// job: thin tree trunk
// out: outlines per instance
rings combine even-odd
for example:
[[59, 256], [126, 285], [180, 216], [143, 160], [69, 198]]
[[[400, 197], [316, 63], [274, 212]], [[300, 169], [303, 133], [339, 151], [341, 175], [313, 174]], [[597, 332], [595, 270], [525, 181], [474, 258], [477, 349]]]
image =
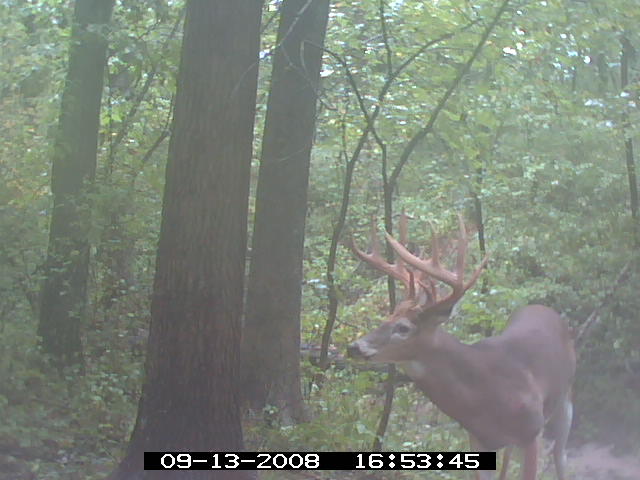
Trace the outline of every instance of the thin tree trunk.
[[[345, 68], [347, 78], [351, 87], [355, 94], [366, 121], [366, 125], [351, 156], [347, 162], [340, 210], [333, 229], [330, 248], [327, 260], [326, 275], [329, 303], [327, 319], [323, 332], [319, 363], [322, 369], [326, 369], [328, 365], [328, 351], [332, 333], [337, 316], [338, 304], [338, 294], [334, 276], [338, 245], [345, 224], [350, 198], [351, 185], [354, 169], [360, 154], [371, 132], [375, 132], [375, 122], [381, 111], [385, 99], [393, 83], [407, 67], [431, 47], [454, 36], [456, 33], [448, 33], [427, 42], [402, 62], [400, 66], [394, 69], [392, 65], [390, 71], [378, 95], [376, 105], [370, 115], [364, 106], [363, 98], [358, 89], [353, 75], [349, 69], [345, 60], [333, 52], [325, 50]], [[432, 114], [425, 128], [416, 134], [419, 138], [412, 139], [401, 155], [399, 162], [404, 165], [419, 142], [430, 130], [446, 101], [453, 92], [451, 86], [441, 99]], [[478, 22], [473, 20], [459, 30], [466, 30]], [[475, 54], [463, 69], [463, 74], [469, 68], [473, 60]], [[500, 17], [509, 0], [507, 0], [496, 16]], [[456, 78], [453, 84], [458, 85], [460, 79]], [[321, 382], [321, 376], [317, 376], [317, 382]], [[394, 183], [393, 174], [390, 181]], [[481, 44], [487, 39], [483, 37]], [[401, 167], [396, 174], [401, 173]]]
[[82, 363], [81, 324], [85, 313], [89, 255], [89, 244], [88, 240], [90, 205], [88, 190], [95, 178], [100, 109], [107, 49], [106, 26], [110, 19], [114, 0], [77, 0], [75, 6], [67, 76], [63, 93], [58, 134], [54, 146], [51, 187], [53, 196], [53, 206], [44, 283], [42, 289], [38, 333], [41, 337], [44, 351], [52, 355], [60, 367]]
[[268, 404], [278, 407], [281, 419], [287, 423], [299, 421], [305, 417], [301, 392], [299, 359], [300, 343], [300, 312], [303, 252], [310, 156], [315, 130], [317, 93], [330, 0], [285, 0], [282, 6], [265, 126], [256, 201], [256, 208], [243, 340], [243, 393], [253, 409], [261, 409]]
[[257, 82], [261, 1], [189, 0], [187, 10], [172, 134], [169, 149], [161, 228], [151, 312], [152, 317], [147, 356], [146, 377], [135, 426], [126, 456], [111, 479], [179, 479], [246, 479], [255, 477], [252, 472], [192, 471], [143, 471], [143, 451], [235, 451], [243, 448], [238, 385], [242, 300], [245, 262], [249, 184]]
[[[486, 245], [485, 228], [482, 199], [483, 184], [485, 173], [485, 168], [483, 163], [483, 159], [480, 157], [476, 159], [479, 163], [476, 170], [476, 181], [471, 193], [474, 204], [474, 211], [475, 221], [478, 231], [478, 243], [480, 254], [483, 259], [486, 255], [487, 248]], [[481, 283], [481, 294], [487, 294], [489, 289], [487, 276], [483, 275]], [[490, 332], [487, 336], [491, 336]]]
[[[386, 151], [383, 157], [383, 173], [385, 212], [385, 227], [390, 233], [392, 226], [393, 199], [392, 195], [397, 186], [397, 181], [404, 167], [417, 146], [433, 129], [439, 114], [444, 108], [448, 100], [458, 88], [463, 77], [470, 69], [499, 20], [508, 7], [510, 0], [503, 0], [493, 19], [486, 27], [470, 57], [460, 70], [432, 112], [425, 126], [416, 132], [405, 146], [397, 163], [389, 176], [387, 169]], [[380, 451], [383, 446], [383, 440], [391, 414], [395, 383], [396, 369], [390, 367], [385, 389], [385, 402], [372, 447], [375, 451]], [[395, 305], [395, 292], [393, 288], [393, 280], [389, 279], [390, 304]], [[387, 245], [387, 256], [392, 259], [391, 249]]]
[[[634, 243], [636, 247], [640, 247], [639, 201], [636, 170], [633, 145], [633, 140], [625, 134], [624, 140], [626, 165], [628, 178], [629, 187], [630, 207], [632, 223], [632, 230], [634, 238]], [[621, 86], [624, 91], [628, 85], [628, 79], [629, 63], [633, 55], [633, 48], [626, 35], [622, 40], [621, 77]], [[626, 130], [629, 126], [629, 120], [626, 108], [623, 108], [623, 125]]]

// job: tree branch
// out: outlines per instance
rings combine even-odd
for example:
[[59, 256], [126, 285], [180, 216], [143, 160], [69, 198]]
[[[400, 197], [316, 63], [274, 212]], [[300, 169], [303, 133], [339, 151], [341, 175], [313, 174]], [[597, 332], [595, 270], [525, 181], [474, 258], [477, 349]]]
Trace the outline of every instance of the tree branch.
[[470, 57], [460, 70], [449, 87], [439, 101], [432, 113], [425, 126], [417, 132], [414, 135], [406, 145], [390, 177], [390, 184], [395, 184], [404, 166], [419, 143], [427, 134], [431, 132], [438, 117], [449, 99], [457, 88], [466, 73], [477, 58], [491, 33], [497, 24], [500, 18], [507, 8], [510, 0], [504, 0], [492, 20], [486, 28], [476, 46]]

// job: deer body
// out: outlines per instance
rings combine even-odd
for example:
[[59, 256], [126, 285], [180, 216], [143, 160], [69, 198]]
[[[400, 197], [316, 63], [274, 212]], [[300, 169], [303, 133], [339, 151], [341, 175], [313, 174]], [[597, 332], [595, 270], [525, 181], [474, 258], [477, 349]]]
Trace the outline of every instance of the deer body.
[[[519, 310], [513, 314], [506, 329], [499, 335], [483, 339], [473, 344], [464, 344], [440, 326], [447, 320], [452, 306], [476, 280], [486, 261], [476, 271], [469, 282], [464, 282], [466, 232], [461, 219], [456, 273], [444, 270], [440, 264], [435, 234], [431, 258], [425, 259], [412, 254], [399, 242], [387, 235], [389, 242], [404, 263], [388, 264], [381, 256], [375, 243], [373, 254], [366, 254], [353, 247], [360, 258], [404, 282], [409, 293], [406, 299], [398, 304], [387, 321], [349, 346], [349, 355], [376, 362], [391, 362], [400, 364], [419, 389], [423, 392], [445, 413], [457, 421], [469, 432], [473, 444], [477, 449], [492, 450], [514, 446], [525, 450], [523, 480], [535, 480], [539, 437], [546, 425], [554, 441], [554, 457], [558, 479], [564, 480], [565, 457], [564, 450], [571, 423], [572, 410], [570, 396], [576, 361], [572, 338], [565, 320], [553, 310], [541, 305], [530, 305]], [[452, 287], [453, 291], [448, 297], [439, 300], [434, 281], [441, 281]], [[504, 466], [501, 479], [505, 478], [507, 472]], [[487, 472], [476, 472], [488, 479]]]
[[[513, 316], [512, 322], [502, 335], [485, 339], [470, 345], [465, 344], [439, 327], [431, 334], [415, 340], [422, 345], [416, 345], [414, 358], [402, 366], [412, 380], [444, 413], [457, 420], [487, 449], [498, 449], [510, 445], [525, 446], [535, 439], [567, 393], [575, 368], [575, 359], [568, 348], [539, 348], [539, 344], [531, 345], [532, 336], [545, 340], [544, 345], [551, 346], [559, 340], [569, 345], [571, 341], [567, 328], [559, 315], [549, 308], [537, 305], [526, 307]], [[509, 386], [508, 390], [496, 389], [496, 377]], [[567, 366], [559, 370], [558, 364]], [[556, 388], [562, 384], [567, 388]], [[557, 333], [555, 338], [550, 332]]]

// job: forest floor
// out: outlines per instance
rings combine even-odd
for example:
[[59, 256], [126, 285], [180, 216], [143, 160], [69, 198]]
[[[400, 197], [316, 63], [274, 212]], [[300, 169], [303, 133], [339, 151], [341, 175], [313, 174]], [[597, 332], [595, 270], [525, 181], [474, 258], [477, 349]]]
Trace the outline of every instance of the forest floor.
[[592, 443], [587, 443], [578, 448], [570, 449], [568, 453], [568, 460], [569, 470], [572, 474], [571, 477], [583, 480], [636, 480], [640, 479], [640, 459], [630, 454], [618, 456], [611, 452], [613, 446], [608, 446]]
[[[577, 447], [568, 448], [568, 465], [567, 480], [640, 480], [640, 458], [631, 454], [619, 455], [612, 451], [613, 446], [594, 443], [587, 443]], [[474, 477], [470, 474], [456, 473], [452, 476], [443, 473], [407, 471], [350, 471], [279, 471], [277, 472], [261, 472], [260, 480], [418, 480], [456, 478], [470, 480]], [[8, 465], [3, 465], [1, 452], [0, 455], [0, 480], [27, 480], [59, 478], [65, 478], [63, 475], [48, 475], [40, 476], [34, 472], [29, 472], [28, 464], [24, 463], [23, 468], [10, 471], [4, 471]], [[541, 478], [546, 480], [555, 479], [553, 468], [545, 458], [544, 474]], [[518, 466], [513, 464], [509, 478], [519, 478]], [[74, 473], [66, 478], [83, 478], [74, 468]], [[110, 471], [110, 465], [104, 472]], [[104, 478], [100, 476], [91, 478]]]
[[[618, 455], [612, 452], [613, 447], [595, 443], [586, 443], [579, 447], [568, 449], [568, 471], [567, 476], [568, 480], [640, 480], [640, 459], [630, 454]], [[318, 472], [310, 471], [308, 472], [279, 472], [275, 474], [262, 474], [262, 480], [282, 479], [293, 480], [390, 480], [411, 479], [418, 478], [413, 474], [406, 472]], [[555, 478], [552, 465], [546, 465], [544, 478]], [[422, 471], [419, 478], [442, 478], [425, 476]], [[473, 478], [470, 474], [467, 478]]]

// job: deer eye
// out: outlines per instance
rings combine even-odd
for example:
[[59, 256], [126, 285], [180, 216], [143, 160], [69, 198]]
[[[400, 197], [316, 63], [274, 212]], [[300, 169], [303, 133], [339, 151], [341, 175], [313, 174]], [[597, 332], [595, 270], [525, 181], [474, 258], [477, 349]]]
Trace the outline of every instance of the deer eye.
[[393, 333], [406, 334], [411, 330], [409, 326], [405, 324], [401, 323], [399, 323], [395, 325], [394, 324]]

